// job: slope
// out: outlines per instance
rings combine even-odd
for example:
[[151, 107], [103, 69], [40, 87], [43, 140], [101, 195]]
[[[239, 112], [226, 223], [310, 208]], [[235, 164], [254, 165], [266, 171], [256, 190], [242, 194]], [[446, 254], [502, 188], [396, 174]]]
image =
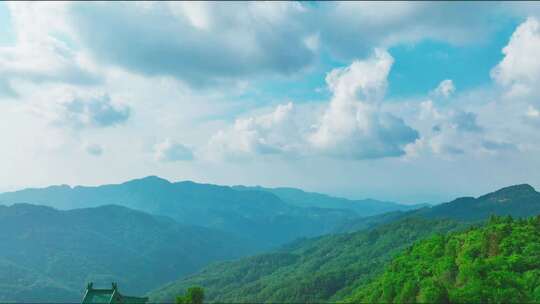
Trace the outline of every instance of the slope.
[[412, 218], [368, 231], [363, 231], [349, 234], [333, 235], [317, 238], [297, 241], [275, 252], [209, 266], [199, 273], [169, 284], [150, 293], [151, 301], [169, 302], [178, 294], [182, 293], [189, 286], [196, 285], [204, 287], [209, 301], [230, 302], [287, 302], [291, 303], [318, 302], [340, 298], [341, 295], [348, 294], [353, 288], [366, 282], [381, 270], [385, 262], [401, 249], [414, 241], [438, 232], [445, 232], [460, 227], [456, 222], [445, 220], [434, 221]]
[[445, 236], [441, 235], [419, 242], [394, 259], [387, 267], [385, 272], [370, 284], [355, 291], [349, 300], [353, 302], [388, 303], [410, 303], [414, 302], [435, 303], [540, 303], [540, 217], [515, 221], [510, 218], [499, 218], [493, 217], [485, 227], [474, 228], [464, 232], [456, 233]]
[[8, 207], [0, 205], [0, 288], [0, 301], [20, 301], [31, 302], [47, 300], [64, 301], [78, 301], [84, 286], [89, 281], [108, 285], [112, 281], [117, 281], [126, 292], [142, 293], [180, 276], [197, 270], [210, 262], [238, 257], [249, 253], [245, 247], [244, 242], [221, 232], [205, 228], [181, 225], [168, 218], [160, 218], [141, 212], [118, 206], [110, 205], [101, 207], [60, 211], [49, 207], [24, 204], [16, 204]]

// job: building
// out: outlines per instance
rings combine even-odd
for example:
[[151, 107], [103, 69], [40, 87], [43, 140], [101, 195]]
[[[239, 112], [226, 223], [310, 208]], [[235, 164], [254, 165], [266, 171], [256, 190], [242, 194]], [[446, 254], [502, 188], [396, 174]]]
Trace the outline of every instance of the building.
[[116, 283], [112, 283], [112, 289], [97, 289], [93, 287], [93, 283], [88, 283], [86, 291], [82, 303], [85, 304], [143, 304], [147, 303], [148, 299], [147, 297], [140, 297], [126, 296], [119, 293]]

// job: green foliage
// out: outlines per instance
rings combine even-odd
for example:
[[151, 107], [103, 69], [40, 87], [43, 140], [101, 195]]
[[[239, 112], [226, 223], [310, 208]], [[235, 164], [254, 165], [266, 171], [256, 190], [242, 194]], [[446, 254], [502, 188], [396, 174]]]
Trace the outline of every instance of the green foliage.
[[385, 272], [372, 282], [354, 291], [349, 299], [353, 302], [380, 302], [393, 303], [416, 302], [443, 303], [515, 303], [538, 302], [539, 298], [540, 268], [540, 217], [518, 220], [514, 220], [510, 217], [491, 217], [485, 226], [473, 228], [463, 232], [437, 236], [418, 242], [394, 259], [386, 268]]
[[291, 244], [277, 252], [246, 258], [237, 261], [217, 264], [209, 267], [197, 274], [167, 285], [150, 293], [151, 302], [171, 302], [175, 296], [190, 286], [196, 285], [204, 287], [210, 302], [293, 302], [297, 303], [312, 302], [336, 301], [349, 294], [353, 289], [366, 283], [376, 275], [382, 272], [384, 265], [398, 252], [413, 242], [436, 233], [442, 233], [461, 227], [456, 222], [445, 220], [436, 221], [417, 218], [410, 218], [366, 231], [308, 239]]
[[200, 287], [196, 286], [188, 288], [187, 292], [185, 295], [177, 296], [176, 299], [176, 304], [202, 304], [204, 300], [204, 289]]
[[16, 204], [10, 207], [0, 206], [0, 302], [76, 302], [80, 300], [86, 282], [92, 281], [99, 285], [108, 285], [112, 281], [117, 282], [127, 294], [141, 295], [182, 275], [196, 271], [211, 262], [233, 258], [246, 253], [243, 243], [234, 237], [216, 230], [179, 224], [170, 219], [157, 217], [141, 212], [118, 206], [111, 206], [63, 211], [56, 210], [48, 207], [24, 204]]

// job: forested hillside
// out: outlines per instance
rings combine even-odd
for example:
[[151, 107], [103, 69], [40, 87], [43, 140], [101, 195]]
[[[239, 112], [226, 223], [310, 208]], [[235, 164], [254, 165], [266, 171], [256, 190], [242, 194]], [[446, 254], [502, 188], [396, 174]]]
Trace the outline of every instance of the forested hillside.
[[386, 262], [401, 249], [415, 241], [436, 233], [442, 233], [456, 229], [461, 226], [454, 221], [444, 220], [431, 221], [419, 218], [410, 218], [371, 230], [345, 234], [326, 236], [318, 238], [297, 241], [275, 252], [209, 266], [197, 274], [167, 285], [149, 294], [152, 301], [168, 302], [173, 300], [175, 295], [183, 293], [186, 288], [195, 285], [205, 288], [208, 301], [236, 302], [317, 302], [341, 299], [357, 287], [367, 282], [375, 275], [381, 272]]
[[506, 187], [498, 190], [478, 197], [463, 197], [441, 204], [409, 211], [396, 211], [373, 216], [365, 218], [357, 218], [345, 222], [335, 230], [338, 232], [355, 231], [372, 227], [411, 216], [429, 218], [447, 218], [469, 222], [479, 222], [485, 220], [491, 215], [509, 215], [515, 217], [525, 217], [540, 214], [540, 193], [535, 190], [531, 185], [524, 184]]
[[481, 224], [490, 214], [511, 215], [523, 217], [540, 214], [540, 194], [528, 185], [515, 185], [475, 198], [462, 198], [440, 205], [407, 212], [400, 211], [361, 219], [346, 224], [339, 229], [353, 232], [300, 241], [285, 247], [278, 253], [242, 259], [238, 261], [209, 266], [197, 274], [170, 284], [151, 293], [152, 299], [160, 301], [169, 301], [174, 294], [181, 293], [186, 288], [192, 285], [200, 285], [207, 289], [209, 300], [232, 302], [314, 302], [343, 300], [360, 288], [381, 271], [392, 256], [416, 241], [437, 233], [442, 233], [473, 224]]
[[420, 242], [409, 248], [393, 260], [386, 268], [385, 272], [373, 282], [354, 292], [348, 301], [355, 302], [388, 303], [410, 303], [414, 302], [433, 303], [540, 303], [540, 217], [512, 221], [511, 217], [499, 218], [493, 217], [485, 227], [472, 228], [467, 231], [445, 235], [439, 235]]
[[90, 280], [98, 285], [107, 286], [112, 282], [118, 282], [126, 293], [143, 293], [185, 274], [195, 271], [213, 261], [228, 259], [241, 256], [249, 253], [244, 242], [225, 233], [206, 228], [181, 225], [168, 218], [152, 216], [148, 214], [113, 205], [91, 208], [59, 211], [49, 207], [24, 204], [18, 204], [8, 207], [0, 205], [0, 302], [16, 301], [21, 302], [80, 302], [83, 289]]

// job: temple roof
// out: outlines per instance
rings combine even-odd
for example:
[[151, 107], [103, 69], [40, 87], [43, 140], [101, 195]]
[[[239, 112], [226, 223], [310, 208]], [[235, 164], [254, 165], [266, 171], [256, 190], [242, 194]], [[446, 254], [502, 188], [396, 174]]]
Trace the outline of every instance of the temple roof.
[[89, 283], [86, 290], [85, 295], [82, 302], [84, 304], [137, 304], [141, 303], [143, 304], [147, 302], [149, 298], [143, 297], [125, 296], [119, 293], [117, 286], [114, 282], [111, 289], [99, 289], [93, 288], [93, 284]]

